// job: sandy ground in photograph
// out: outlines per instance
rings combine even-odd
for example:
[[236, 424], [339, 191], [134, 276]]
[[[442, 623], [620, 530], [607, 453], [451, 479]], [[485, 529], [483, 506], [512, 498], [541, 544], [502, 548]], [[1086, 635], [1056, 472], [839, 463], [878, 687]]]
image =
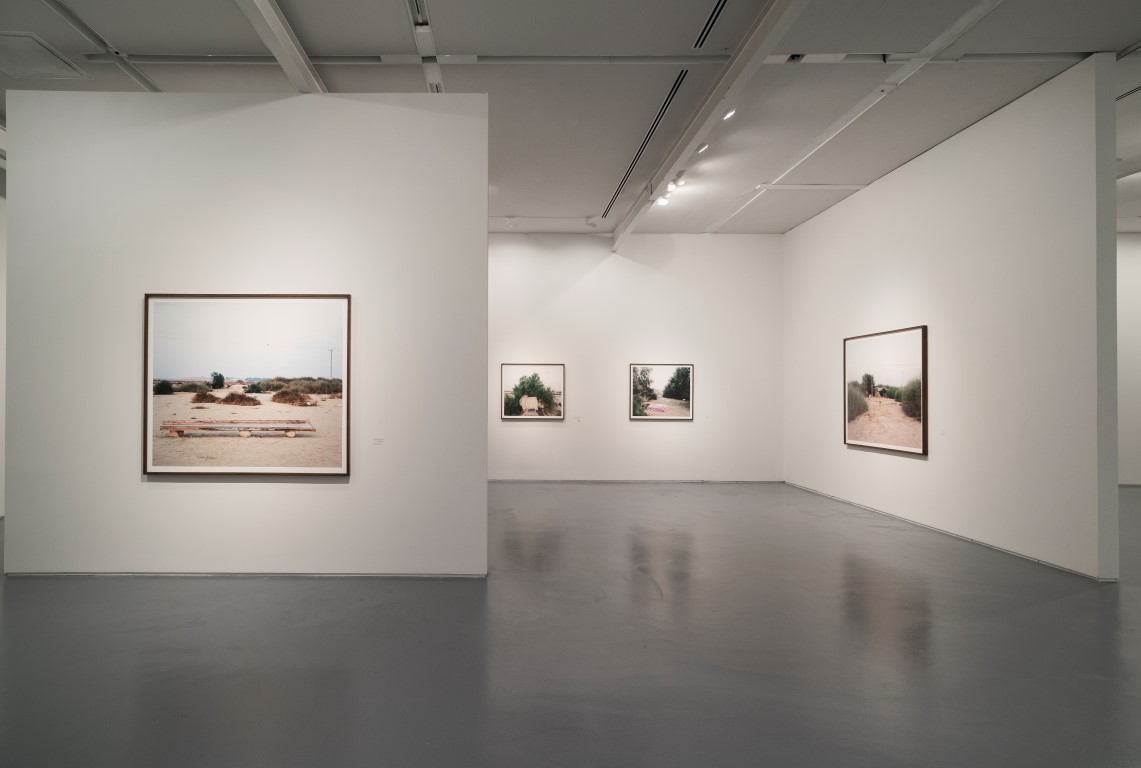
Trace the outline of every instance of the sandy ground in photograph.
[[[524, 410], [522, 414], [511, 416], [507, 416], [507, 418], [557, 418], [562, 416], [562, 403], [561, 399], [556, 399], [556, 407], [551, 413], [539, 414], [537, 410], [533, 409]], [[503, 400], [500, 405], [502, 415], [506, 408], [506, 400], [513, 394], [513, 390], [508, 390], [503, 393]]]
[[[647, 403], [646, 410], [646, 418], [667, 418], [690, 417], [690, 403], [686, 401], [663, 397], [659, 396], [656, 400]], [[664, 408], [664, 410], [656, 410], [655, 408]]]
[[[312, 395], [317, 406], [301, 407], [272, 402], [272, 393], [253, 394], [262, 404], [258, 406], [234, 406], [218, 404], [191, 404], [191, 393], [176, 393], [172, 395], [153, 396], [154, 422], [152, 433], [154, 466], [317, 467], [339, 467], [341, 460], [343, 399], [326, 399], [328, 395]], [[287, 438], [280, 432], [254, 433], [248, 438], [242, 438], [235, 432], [185, 434], [182, 438], [173, 438], [160, 428], [162, 420], [246, 420], [300, 419], [310, 421], [316, 432], [298, 432], [294, 438]], [[228, 391], [243, 392], [242, 385], [234, 385], [226, 389], [212, 391], [217, 397], [225, 397]]]
[[870, 409], [848, 424], [848, 440], [900, 446], [918, 450], [922, 448], [922, 423], [905, 415], [900, 404], [893, 399], [884, 397], [868, 397], [867, 402]]

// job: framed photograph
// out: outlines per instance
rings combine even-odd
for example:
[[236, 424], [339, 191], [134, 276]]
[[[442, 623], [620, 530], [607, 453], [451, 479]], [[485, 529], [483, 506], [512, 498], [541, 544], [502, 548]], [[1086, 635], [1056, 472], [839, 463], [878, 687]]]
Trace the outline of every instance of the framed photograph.
[[565, 366], [561, 364], [501, 364], [501, 420], [564, 420], [564, 396]]
[[926, 455], [928, 450], [927, 325], [844, 339], [844, 444]]
[[145, 298], [144, 341], [144, 474], [349, 475], [350, 343], [350, 295], [147, 294]]
[[629, 416], [631, 420], [692, 420], [693, 364], [630, 364], [630, 407]]

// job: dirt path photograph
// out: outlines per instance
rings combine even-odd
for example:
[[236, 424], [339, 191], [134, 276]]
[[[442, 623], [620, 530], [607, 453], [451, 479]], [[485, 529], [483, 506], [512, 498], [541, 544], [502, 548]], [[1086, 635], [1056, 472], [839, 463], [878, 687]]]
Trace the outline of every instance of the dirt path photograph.
[[856, 418], [848, 424], [848, 440], [875, 444], [900, 446], [917, 450], [922, 447], [922, 421], [905, 416], [901, 404], [892, 399], [880, 397], [868, 398], [868, 410]]
[[926, 325], [911, 328], [844, 339], [845, 409], [845, 443], [922, 454], [926, 454]]
[[692, 420], [692, 392], [693, 366], [688, 364], [648, 365], [631, 364], [630, 369], [631, 383], [630, 416], [632, 420], [646, 419], [671, 420]]

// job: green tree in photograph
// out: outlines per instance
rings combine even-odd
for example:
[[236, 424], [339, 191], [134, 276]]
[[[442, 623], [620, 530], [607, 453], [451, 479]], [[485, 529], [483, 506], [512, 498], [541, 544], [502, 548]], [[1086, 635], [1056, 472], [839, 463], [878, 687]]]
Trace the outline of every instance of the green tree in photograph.
[[522, 397], [536, 397], [539, 403], [539, 415], [557, 415], [559, 407], [556, 394], [549, 388], [545, 386], [537, 373], [521, 377], [510, 394], [505, 396], [504, 407], [505, 415], [521, 415], [523, 411], [521, 403]]
[[862, 379], [862, 390], [864, 395], [869, 397], [873, 395], [875, 388], [875, 380], [873, 375], [869, 373], [864, 373]]
[[860, 383], [853, 381], [848, 383], [847, 390], [847, 418], [849, 423], [868, 410], [868, 404]]
[[174, 393], [174, 388], [172, 383], [167, 380], [160, 380], [153, 385], [153, 394], [158, 395], [168, 395]]
[[651, 376], [652, 370], [649, 366], [648, 367], [634, 368], [633, 381], [633, 391], [636, 396], [640, 396], [648, 401], [657, 399], [657, 393], [653, 388], [653, 384]]
[[687, 367], [678, 367], [669, 380], [663, 391], [663, 396], [669, 398], [687, 401], [690, 399], [690, 369]]
[[904, 414], [911, 418], [922, 421], [922, 383], [920, 379], [916, 378], [911, 380], [902, 388], [900, 402]]
[[222, 373], [216, 372], [212, 372], [211, 377], [211, 387], [214, 389], [220, 389], [225, 387], [225, 379]]
[[648, 401], [657, 400], [657, 395], [652, 386], [651, 367], [634, 367], [632, 374], [632, 416], [647, 416], [645, 408]]

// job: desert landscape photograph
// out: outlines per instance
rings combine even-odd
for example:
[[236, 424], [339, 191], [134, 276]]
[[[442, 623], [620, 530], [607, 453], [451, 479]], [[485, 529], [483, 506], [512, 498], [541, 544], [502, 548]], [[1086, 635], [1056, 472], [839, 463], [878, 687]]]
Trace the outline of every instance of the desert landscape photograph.
[[146, 416], [145, 473], [348, 474], [348, 396], [349, 296], [208, 296], [148, 295], [147, 300]]
[[913, 453], [926, 454], [926, 325], [901, 330], [844, 339], [845, 415], [845, 443]]
[[693, 366], [688, 364], [664, 364], [652, 365], [630, 364], [630, 420], [648, 419], [653, 420], [692, 420], [692, 392]]
[[501, 419], [545, 419], [560, 420], [564, 418], [563, 408], [565, 369], [564, 364], [501, 364]]

